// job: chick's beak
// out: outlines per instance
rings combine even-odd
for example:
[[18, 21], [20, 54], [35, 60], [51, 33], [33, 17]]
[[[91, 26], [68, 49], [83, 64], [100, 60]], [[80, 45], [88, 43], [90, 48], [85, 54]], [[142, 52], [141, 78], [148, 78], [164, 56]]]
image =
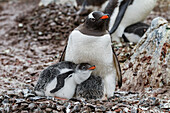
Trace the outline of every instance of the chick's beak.
[[103, 16], [99, 18], [101, 19], [108, 19], [110, 17], [107, 15], [103, 15]]
[[95, 65], [91, 67], [90, 66], [89, 70], [94, 70], [96, 68]]

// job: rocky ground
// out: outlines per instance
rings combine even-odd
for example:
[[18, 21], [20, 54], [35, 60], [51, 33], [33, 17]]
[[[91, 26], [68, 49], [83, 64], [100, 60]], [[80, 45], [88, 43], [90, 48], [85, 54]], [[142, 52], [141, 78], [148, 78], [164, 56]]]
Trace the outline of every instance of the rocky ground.
[[[50, 112], [91, 112], [113, 111], [118, 112], [133, 112], [133, 113], [145, 111], [156, 112], [170, 112], [170, 102], [168, 97], [162, 98], [157, 97], [157, 95], [168, 94], [169, 90], [160, 88], [156, 89], [153, 89], [148, 86], [145, 91], [141, 93], [135, 92], [116, 92], [114, 97], [107, 101], [97, 100], [70, 99], [72, 100], [58, 100], [54, 98], [48, 97], [38, 97], [34, 95], [32, 91], [35, 84], [38, 78], [40, 72], [46, 67], [57, 62], [65, 45], [67, 37], [72, 30], [77, 26], [84, 21], [84, 17], [79, 17], [75, 15], [77, 9], [73, 6], [69, 4], [61, 5], [60, 3], [59, 5], [51, 4], [45, 7], [37, 7], [38, 1], [30, 0], [26, 0], [24, 1], [0, 2], [0, 71], [0, 112], [39, 112], [43, 111]], [[168, 11], [168, 0], [161, 0], [158, 5], [145, 21], [146, 23], [150, 24], [151, 20], [157, 16], [161, 16], [165, 18], [170, 22], [170, 15]], [[136, 45], [132, 43], [126, 44], [122, 43], [120, 44], [115, 44], [115, 50], [122, 65], [130, 55], [133, 48]]]

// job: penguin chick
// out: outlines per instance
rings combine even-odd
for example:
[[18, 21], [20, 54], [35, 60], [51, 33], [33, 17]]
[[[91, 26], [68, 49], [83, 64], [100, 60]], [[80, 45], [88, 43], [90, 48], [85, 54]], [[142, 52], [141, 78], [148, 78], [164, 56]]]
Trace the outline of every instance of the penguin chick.
[[77, 84], [76, 93], [76, 97], [78, 98], [93, 99], [101, 99], [103, 97], [104, 93], [103, 94], [104, 88], [104, 86], [102, 78], [99, 76], [97, 76], [91, 75], [87, 80], [78, 85]]
[[36, 94], [42, 96], [56, 96], [61, 98], [65, 98], [69, 99], [72, 98], [75, 92], [76, 85], [81, 83], [88, 79], [90, 76], [92, 72], [95, 68], [95, 66], [91, 66], [91, 65], [87, 63], [75, 64], [71, 62], [67, 62], [60, 62], [54, 65], [50, 66], [44, 70], [43, 71], [40, 75], [39, 79], [34, 89]]
[[75, 63], [79, 63], [86, 62], [90, 64], [96, 65], [96, 69], [93, 71], [93, 75], [97, 75], [101, 77], [104, 81], [104, 96], [106, 93], [107, 97], [112, 97], [114, 93], [116, 83], [115, 78], [117, 74], [118, 80], [118, 84], [121, 88], [122, 82], [121, 71], [119, 63], [116, 55], [112, 46], [110, 34], [108, 32], [106, 26], [106, 21], [109, 17], [108, 15], [103, 13], [99, 11], [94, 11], [89, 14], [84, 23], [77, 28], [72, 31], [70, 35], [68, 40], [68, 44], [67, 44], [60, 60], [70, 61]]

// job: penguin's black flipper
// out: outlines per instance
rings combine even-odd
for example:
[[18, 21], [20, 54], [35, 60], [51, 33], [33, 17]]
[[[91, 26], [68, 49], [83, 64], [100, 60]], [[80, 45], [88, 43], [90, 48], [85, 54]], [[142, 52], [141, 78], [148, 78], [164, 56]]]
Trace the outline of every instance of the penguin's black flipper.
[[66, 45], [63, 52], [62, 53], [61, 57], [60, 58], [59, 62], [64, 61], [66, 48], [67, 48], [67, 43]]
[[123, 0], [120, 5], [119, 7], [119, 11], [114, 24], [110, 31], [108, 32], [111, 34], [115, 32], [119, 25], [121, 21], [122, 20], [128, 6], [131, 2], [131, 0]]
[[50, 93], [54, 93], [61, 89], [63, 86], [64, 88], [65, 80], [70, 74], [74, 73], [74, 71], [69, 71], [65, 73], [63, 73], [57, 76], [57, 84], [55, 88], [50, 91]]
[[120, 65], [117, 57], [114, 51], [114, 47], [112, 45], [113, 56], [114, 66], [115, 66], [118, 79], [118, 85], [120, 89], [122, 85], [122, 77]]

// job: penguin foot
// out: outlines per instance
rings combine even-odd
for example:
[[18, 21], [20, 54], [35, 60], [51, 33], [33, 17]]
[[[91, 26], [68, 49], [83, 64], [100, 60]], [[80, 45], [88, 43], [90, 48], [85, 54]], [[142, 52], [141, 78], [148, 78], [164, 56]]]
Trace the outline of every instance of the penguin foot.
[[69, 99], [63, 98], [62, 98], [54, 96], [54, 98], [62, 100], [67, 100]]

